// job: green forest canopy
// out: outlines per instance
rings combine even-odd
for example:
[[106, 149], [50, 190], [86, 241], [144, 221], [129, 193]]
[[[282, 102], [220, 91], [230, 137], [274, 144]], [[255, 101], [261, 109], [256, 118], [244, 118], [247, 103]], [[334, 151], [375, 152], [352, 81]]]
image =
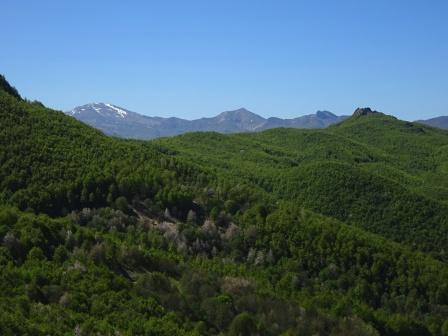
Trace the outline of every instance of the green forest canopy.
[[0, 333], [5, 335], [26, 334], [108, 334], [185, 335], [227, 334], [232, 335], [325, 335], [448, 335], [448, 149], [448, 132], [406, 122], [376, 112], [355, 117], [323, 130], [275, 129], [259, 133], [225, 135], [214, 133], [195, 133], [148, 142], [110, 138], [60, 112], [47, 109], [41, 103], [25, 101], [2, 77], [0, 83], [0, 262], [1, 266]]

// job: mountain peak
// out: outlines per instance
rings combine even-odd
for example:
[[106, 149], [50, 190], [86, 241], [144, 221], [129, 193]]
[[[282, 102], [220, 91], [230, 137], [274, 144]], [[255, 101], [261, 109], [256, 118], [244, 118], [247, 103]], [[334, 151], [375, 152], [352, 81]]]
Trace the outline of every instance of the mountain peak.
[[318, 111], [317, 110], [316, 115], [318, 118], [327, 119], [332, 119], [337, 118], [337, 116], [331, 112], [327, 111]]
[[234, 111], [234, 112], [243, 113], [252, 113], [252, 112], [243, 107], [240, 108], [235, 110]]
[[366, 107], [362, 108], [358, 108], [354, 111], [353, 116], [354, 117], [366, 116], [367, 115], [376, 114], [380, 113], [380, 112], [373, 110], [369, 107]]
[[217, 123], [217, 129], [225, 133], [232, 132], [249, 131], [253, 131], [260, 127], [264, 124], [266, 120], [262, 117], [244, 108], [240, 108], [236, 110], [226, 111], [221, 113], [217, 116], [211, 119]]
[[124, 118], [128, 115], [129, 111], [115, 105], [109, 103], [105, 103], [99, 102], [101, 103], [91, 103], [79, 106], [66, 113], [72, 116], [78, 116], [82, 115], [86, 116], [90, 115], [91, 116], [98, 115], [102, 116]]
[[216, 117], [222, 119], [236, 120], [255, 119], [261, 121], [265, 120], [265, 119], [257, 114], [250, 111], [244, 108], [238, 108], [240, 109], [227, 111], [221, 113]]
[[243, 108], [239, 108], [239, 109], [222, 112], [220, 115], [232, 116], [239, 115], [253, 115], [257, 116], [261, 118], [261, 117], [254, 113], [250, 111], [245, 108], [241, 107]]
[[110, 103], [90, 103], [76, 108], [66, 113], [108, 134], [129, 138], [146, 139], [176, 135], [188, 132], [199, 131], [212, 131], [224, 133], [249, 132], [261, 131], [271, 128], [279, 127], [302, 128], [323, 128], [343, 120], [347, 116], [337, 116], [328, 111], [319, 111], [314, 114], [307, 115], [291, 119], [271, 118], [267, 119], [243, 107], [223, 112], [213, 117], [188, 120], [172, 117], [168, 118], [158, 117], [152, 117], [135, 113]]

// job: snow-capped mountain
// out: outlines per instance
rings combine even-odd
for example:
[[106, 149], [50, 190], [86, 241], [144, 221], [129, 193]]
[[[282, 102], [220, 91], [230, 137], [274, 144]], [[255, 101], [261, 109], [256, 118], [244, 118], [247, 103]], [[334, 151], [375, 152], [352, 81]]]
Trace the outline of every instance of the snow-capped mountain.
[[66, 113], [73, 116], [85, 116], [92, 117], [94, 116], [108, 118], [125, 118], [129, 112], [129, 111], [108, 103], [93, 103], [77, 107], [71, 111]]
[[107, 134], [127, 138], [138, 138], [147, 139], [162, 136], [157, 132], [159, 127], [164, 118], [151, 118], [108, 103], [92, 103], [77, 107], [65, 113], [85, 123], [102, 131]]
[[327, 111], [320, 111], [316, 113], [292, 119], [270, 118], [264, 118], [243, 108], [236, 110], [223, 112], [214, 117], [189, 120], [174, 118], [151, 117], [139, 114], [109, 103], [94, 103], [77, 107], [65, 113], [83, 122], [102, 131], [107, 134], [127, 138], [148, 139], [166, 136], [171, 136], [194, 131], [214, 131], [224, 133], [249, 132], [260, 131], [271, 128], [280, 127], [309, 128], [323, 128], [343, 120], [346, 116], [337, 116]]

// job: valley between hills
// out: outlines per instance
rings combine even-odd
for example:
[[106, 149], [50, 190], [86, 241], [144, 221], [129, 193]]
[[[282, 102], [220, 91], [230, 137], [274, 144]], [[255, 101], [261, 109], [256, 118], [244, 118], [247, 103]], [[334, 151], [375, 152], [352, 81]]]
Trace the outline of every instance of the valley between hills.
[[448, 131], [419, 123], [409, 122], [363, 107], [338, 122], [319, 129], [277, 127], [255, 132], [222, 133], [205, 131], [160, 138], [149, 141], [112, 137], [61, 112], [22, 98], [17, 90], [0, 77], [0, 335], [409, 335], [448, 335]]

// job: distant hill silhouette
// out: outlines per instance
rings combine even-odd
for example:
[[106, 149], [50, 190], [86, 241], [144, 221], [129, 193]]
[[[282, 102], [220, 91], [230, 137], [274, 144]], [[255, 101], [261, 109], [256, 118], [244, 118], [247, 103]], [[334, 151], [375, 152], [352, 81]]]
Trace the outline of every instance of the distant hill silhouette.
[[167, 118], [145, 116], [108, 103], [94, 103], [77, 107], [66, 113], [85, 123], [102, 131], [107, 134], [127, 138], [146, 139], [183, 134], [187, 132], [200, 131], [214, 131], [222, 133], [254, 132], [277, 127], [306, 128], [324, 128], [330, 125], [344, 120], [347, 116], [339, 116], [327, 111], [320, 111], [316, 113], [291, 119], [284, 119], [272, 117], [267, 119], [243, 108], [231, 111], [223, 112], [214, 117], [188, 120], [173, 117]]
[[448, 129], [448, 116], [441, 116], [437, 117], [424, 120], [417, 120], [416, 122], [424, 124], [430, 126], [444, 129]]

